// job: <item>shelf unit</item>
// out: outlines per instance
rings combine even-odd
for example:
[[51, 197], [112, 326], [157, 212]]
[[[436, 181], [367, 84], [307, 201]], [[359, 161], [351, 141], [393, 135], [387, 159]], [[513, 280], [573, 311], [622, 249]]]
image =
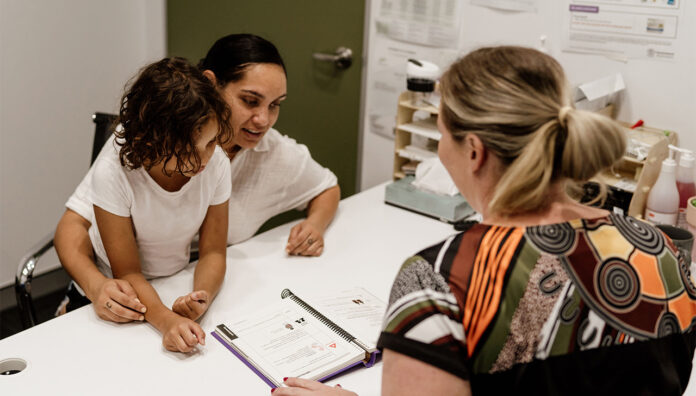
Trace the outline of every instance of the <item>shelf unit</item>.
[[[658, 176], [661, 162], [669, 155], [668, 144], [678, 145], [678, 137], [676, 132], [671, 131], [667, 134], [661, 129], [645, 127], [641, 127], [635, 130], [630, 129], [631, 124], [621, 123], [626, 127], [627, 135], [651, 146], [647, 159], [639, 161], [627, 155], [620, 161], [609, 169], [602, 172], [595, 176], [592, 181], [602, 183], [631, 196], [628, 214], [632, 216], [642, 217], [648, 192]], [[401, 180], [407, 175], [402, 171], [402, 167], [412, 161], [418, 163], [430, 156], [437, 156], [436, 149], [429, 153], [407, 149], [412, 143], [412, 136], [417, 135], [433, 141], [439, 141], [441, 136], [436, 124], [438, 109], [432, 106], [414, 106], [411, 101], [411, 94], [407, 91], [401, 93], [398, 99], [397, 115], [395, 131], [395, 145], [393, 167], [393, 180]], [[612, 103], [596, 112], [614, 119], [616, 109]], [[416, 112], [430, 117], [418, 117], [414, 119]]]
[[[412, 161], [416, 162], [420, 162], [428, 158], [437, 156], [437, 151], [419, 147], [411, 147], [413, 140], [413, 135], [418, 135], [433, 142], [433, 146], [437, 147], [435, 142], [439, 141], [441, 134], [437, 129], [436, 122], [438, 109], [432, 106], [414, 106], [411, 102], [410, 93], [407, 91], [400, 94], [398, 101], [397, 115], [395, 133], [395, 143], [393, 173], [393, 179], [397, 180], [405, 177], [402, 167]], [[424, 115], [429, 114], [429, 116], [422, 119], [413, 119], [417, 111]]]

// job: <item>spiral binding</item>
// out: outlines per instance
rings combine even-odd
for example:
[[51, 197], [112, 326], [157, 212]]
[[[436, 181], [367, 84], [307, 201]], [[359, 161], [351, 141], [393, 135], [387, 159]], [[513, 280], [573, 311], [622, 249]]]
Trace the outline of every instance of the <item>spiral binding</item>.
[[[356, 338], [339, 326], [309, 305], [296, 295], [286, 288], [281, 293], [282, 299], [289, 298], [299, 305], [308, 312], [333, 331], [343, 338], [349, 342], [356, 342]], [[361, 343], [358, 344], [362, 347]]]

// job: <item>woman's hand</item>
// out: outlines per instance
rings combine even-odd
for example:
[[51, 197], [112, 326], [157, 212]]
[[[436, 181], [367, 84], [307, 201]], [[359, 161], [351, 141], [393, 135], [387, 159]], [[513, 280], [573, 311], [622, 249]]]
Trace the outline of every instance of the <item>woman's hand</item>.
[[195, 322], [190, 319], [180, 316], [174, 313], [170, 313], [170, 317], [166, 321], [165, 327], [162, 332], [163, 336], [163, 345], [167, 350], [175, 352], [182, 352], [186, 353], [191, 351], [195, 348], [197, 344], [205, 345], [205, 334], [200, 326]]
[[322, 254], [324, 246], [323, 232], [324, 230], [306, 219], [291, 229], [286, 247], [287, 254], [291, 255], [314, 256], [319, 256]]
[[312, 199], [308, 204], [306, 219], [292, 228], [287, 242], [286, 251], [288, 255], [319, 256], [323, 253], [324, 243], [323, 235], [334, 216], [335, 215], [340, 197], [340, 187], [337, 185], [327, 189]]
[[54, 239], [54, 244], [62, 265], [70, 275], [84, 291], [98, 317], [104, 320], [120, 323], [138, 320], [142, 321], [147, 308], [141, 302], [129, 281], [107, 278], [96, 268], [94, 255], [88, 231], [92, 223], [68, 208], [63, 215], [57, 227]]
[[93, 307], [98, 316], [104, 320], [120, 323], [124, 323], [132, 321], [143, 321], [146, 308], [137, 297], [137, 294], [128, 281], [117, 279], [104, 278], [104, 280], [97, 289], [96, 297], [92, 299]]
[[177, 298], [172, 306], [172, 311], [184, 317], [195, 321], [205, 313], [210, 304], [209, 294], [204, 290], [198, 290]]
[[288, 387], [281, 387], [273, 389], [272, 392], [273, 396], [295, 396], [293, 395], [302, 396], [302, 395], [309, 396], [357, 396], [357, 393], [342, 389], [340, 385], [332, 387], [323, 384], [316, 381], [298, 378], [287, 378], [284, 383]]

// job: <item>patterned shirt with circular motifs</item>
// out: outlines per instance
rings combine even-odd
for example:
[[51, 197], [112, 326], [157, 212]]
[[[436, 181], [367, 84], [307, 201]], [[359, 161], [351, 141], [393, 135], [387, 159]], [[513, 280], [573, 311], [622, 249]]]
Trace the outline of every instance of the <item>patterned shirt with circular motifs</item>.
[[532, 227], [505, 227], [475, 224], [469, 229], [421, 252], [404, 263], [393, 285], [379, 346], [410, 356], [470, 381], [474, 394], [502, 394], [506, 392], [541, 394], [682, 394], [688, 382], [696, 340], [696, 291], [691, 279], [688, 262], [684, 262], [673, 243], [656, 228], [635, 218], [612, 215], [603, 218]]

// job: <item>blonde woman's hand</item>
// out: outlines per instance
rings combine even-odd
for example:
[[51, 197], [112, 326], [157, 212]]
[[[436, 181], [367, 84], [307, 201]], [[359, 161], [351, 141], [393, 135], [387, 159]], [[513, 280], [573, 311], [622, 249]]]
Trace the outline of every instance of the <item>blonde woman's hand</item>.
[[322, 254], [324, 247], [323, 230], [308, 220], [306, 218], [305, 220], [296, 225], [291, 229], [286, 247], [286, 253], [290, 255], [313, 256], [319, 256]]
[[343, 389], [338, 385], [332, 387], [316, 381], [298, 378], [287, 378], [283, 383], [288, 386], [276, 388], [272, 391], [273, 396], [357, 396], [356, 393]]
[[210, 304], [209, 294], [204, 290], [197, 290], [183, 296], [178, 297], [172, 305], [172, 311], [184, 317], [195, 321], [205, 313]]
[[201, 327], [195, 322], [170, 311], [170, 314], [165, 324], [165, 327], [162, 332], [163, 338], [162, 344], [168, 351], [190, 353], [198, 344], [205, 345], [205, 334]]
[[96, 291], [96, 296], [92, 300], [94, 310], [101, 319], [118, 323], [125, 323], [133, 321], [143, 321], [146, 308], [139, 300], [135, 291], [129, 282], [125, 280], [105, 278]]

